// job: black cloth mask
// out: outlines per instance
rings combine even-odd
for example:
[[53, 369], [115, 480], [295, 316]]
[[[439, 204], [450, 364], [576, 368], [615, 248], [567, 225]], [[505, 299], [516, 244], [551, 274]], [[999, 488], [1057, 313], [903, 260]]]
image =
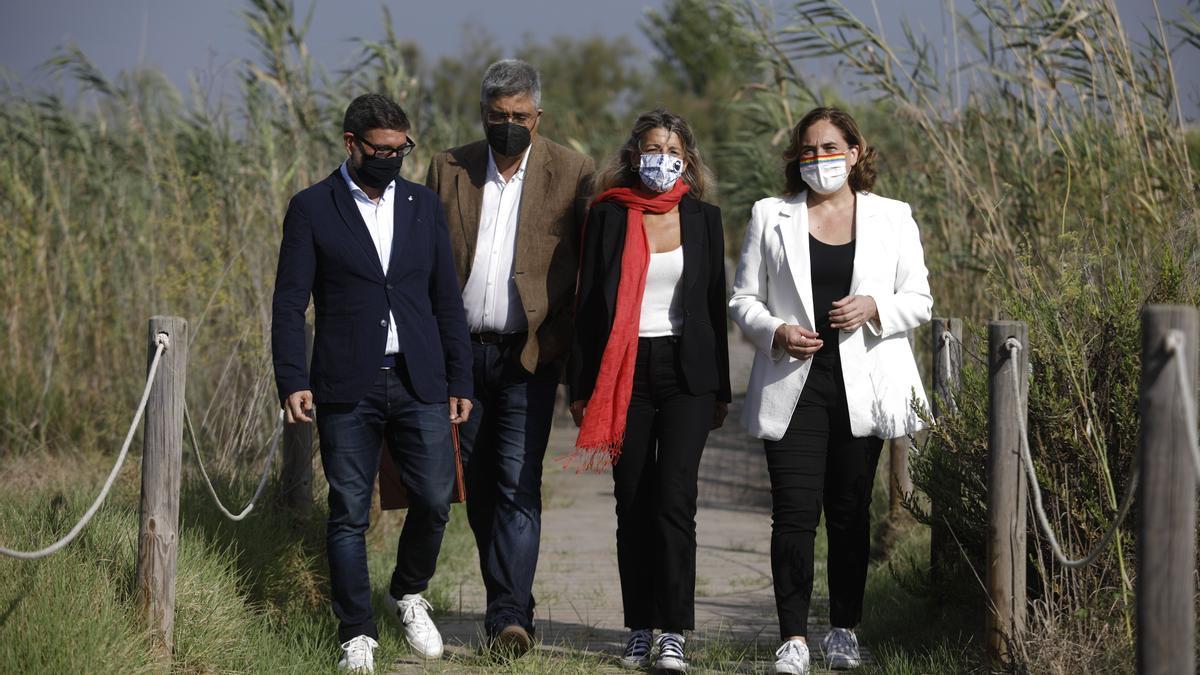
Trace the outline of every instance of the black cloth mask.
[[365, 154], [356, 169], [356, 176], [363, 186], [375, 189], [380, 189], [385, 187], [396, 178], [401, 169], [404, 157], [400, 156], [388, 158], [379, 158]]
[[513, 157], [521, 154], [527, 149], [531, 142], [531, 131], [523, 125], [508, 122], [506, 123], [488, 125], [486, 129], [487, 140], [494, 153], [506, 157]]

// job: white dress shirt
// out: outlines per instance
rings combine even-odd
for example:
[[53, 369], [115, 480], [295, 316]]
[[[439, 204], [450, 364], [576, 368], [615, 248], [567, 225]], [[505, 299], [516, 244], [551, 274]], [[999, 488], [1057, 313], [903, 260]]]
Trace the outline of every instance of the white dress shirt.
[[[347, 164], [343, 162], [340, 171], [348, 186], [374, 244], [385, 276], [389, 266], [394, 229], [395, 189], [396, 185], [394, 180], [388, 184], [378, 202], [373, 201], [352, 179], [348, 171]], [[387, 335], [385, 354], [397, 354], [400, 350], [398, 334], [394, 314], [389, 310]]]
[[528, 325], [514, 276], [514, 265], [520, 203], [529, 154], [527, 149], [515, 174], [507, 181], [498, 173], [490, 147], [488, 157], [487, 179], [483, 188], [480, 219], [472, 267], [463, 291], [463, 297], [469, 330], [473, 333], [491, 332], [502, 333], [514, 333], [527, 330]]

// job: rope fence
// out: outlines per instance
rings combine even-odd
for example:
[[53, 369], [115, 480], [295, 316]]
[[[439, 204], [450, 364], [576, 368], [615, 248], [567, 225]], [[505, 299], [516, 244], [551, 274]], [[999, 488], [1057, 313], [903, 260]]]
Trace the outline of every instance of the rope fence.
[[156, 337], [156, 350], [149, 368], [141, 398], [116, 461], [98, 495], [80, 519], [64, 537], [47, 547], [34, 551], [20, 551], [0, 546], [0, 554], [14, 558], [25, 560], [39, 559], [53, 554], [61, 550], [74, 540], [89, 522], [106, 499], [125, 461], [133, 438], [146, 408], [152, 386], [164, 351], [169, 347], [170, 341], [168, 335], [159, 333]]
[[253, 509], [255, 505], [264, 492], [270, 475], [274, 457], [277, 453], [284, 426], [284, 412], [280, 409], [275, 429], [268, 443], [269, 447], [263, 469], [254, 494], [244, 508], [239, 513], [234, 514], [223, 504], [216, 491], [204, 463], [189, 409], [185, 405], [184, 412], [185, 423], [197, 463], [207, 491], [219, 511], [230, 521], [241, 522]]
[[[1030, 448], [1027, 426], [1026, 407], [1022, 402], [1018, 369], [1011, 368], [1013, 395], [1018, 402], [1019, 409], [1016, 418], [1019, 431], [1019, 447], [1022, 461], [1027, 477], [1033, 501], [1032, 505], [1038, 523], [1050, 546], [1056, 560], [1065, 567], [1075, 569], [1086, 567], [1099, 558], [1109, 546], [1132, 507], [1139, 478], [1139, 467], [1137, 454], [1134, 455], [1129, 486], [1118, 510], [1116, 517], [1094, 548], [1082, 558], [1072, 559], [1065, 554], [1057, 537], [1054, 532], [1044, 508], [1042, 491], [1037, 476]], [[1005, 345], [1014, 361], [1023, 347], [1015, 338], [1008, 338]]]

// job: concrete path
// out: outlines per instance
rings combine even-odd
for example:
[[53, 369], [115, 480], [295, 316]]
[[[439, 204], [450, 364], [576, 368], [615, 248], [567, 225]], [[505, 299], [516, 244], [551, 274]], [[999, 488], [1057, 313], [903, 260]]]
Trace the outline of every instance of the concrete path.
[[[714, 667], [691, 672], [771, 672], [774, 649], [779, 645], [770, 566], [770, 489], [761, 442], [748, 436], [740, 426], [740, 390], [745, 388], [753, 349], [739, 339], [730, 339], [735, 401], [724, 428], [711, 434], [700, 470], [696, 604], [696, 630], [688, 641], [689, 654], [704, 654]], [[545, 468], [545, 496], [541, 555], [535, 583], [540, 652], [617, 656], [623, 648], [625, 635], [615, 546], [615, 519], [611, 474], [565, 472], [555, 459], [572, 448], [576, 431], [569, 419], [556, 419]], [[461, 610], [439, 620], [451, 654], [468, 655], [478, 651], [483, 589], [477, 577], [464, 583]], [[827, 631], [827, 600], [814, 597], [810, 636], [815, 646]], [[399, 672], [426, 672], [425, 668], [415, 664], [397, 664]], [[818, 589], [824, 586], [824, 561], [817, 562]], [[597, 672], [625, 672], [614, 666], [599, 666]]]

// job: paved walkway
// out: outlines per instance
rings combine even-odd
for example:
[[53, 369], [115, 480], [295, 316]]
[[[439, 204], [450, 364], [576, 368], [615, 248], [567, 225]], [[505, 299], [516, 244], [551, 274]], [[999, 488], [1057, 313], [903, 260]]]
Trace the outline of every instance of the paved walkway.
[[[746, 435], [740, 424], [740, 398], [737, 394], [725, 427], [711, 434], [700, 468], [696, 604], [696, 630], [688, 642], [689, 653], [703, 652], [723, 666], [691, 672], [769, 672], [778, 639], [770, 567], [770, 490], [761, 442]], [[542, 650], [609, 655], [620, 654], [625, 636], [616, 558], [614, 506], [611, 475], [564, 471], [554, 458], [571, 449], [576, 431], [569, 419], [557, 419], [547, 454], [541, 557], [534, 588], [539, 605], [537, 618]], [[463, 610], [439, 621], [452, 654], [471, 654], [477, 649], [483, 590], [476, 578], [463, 589]], [[750, 346], [738, 339], [731, 339], [734, 391], [745, 387], [752, 355]], [[826, 632], [827, 600], [814, 597], [811, 636], [814, 646]], [[422, 672], [420, 665], [399, 665], [400, 672]], [[625, 672], [613, 665], [597, 672]], [[821, 560], [816, 575], [824, 576]]]

